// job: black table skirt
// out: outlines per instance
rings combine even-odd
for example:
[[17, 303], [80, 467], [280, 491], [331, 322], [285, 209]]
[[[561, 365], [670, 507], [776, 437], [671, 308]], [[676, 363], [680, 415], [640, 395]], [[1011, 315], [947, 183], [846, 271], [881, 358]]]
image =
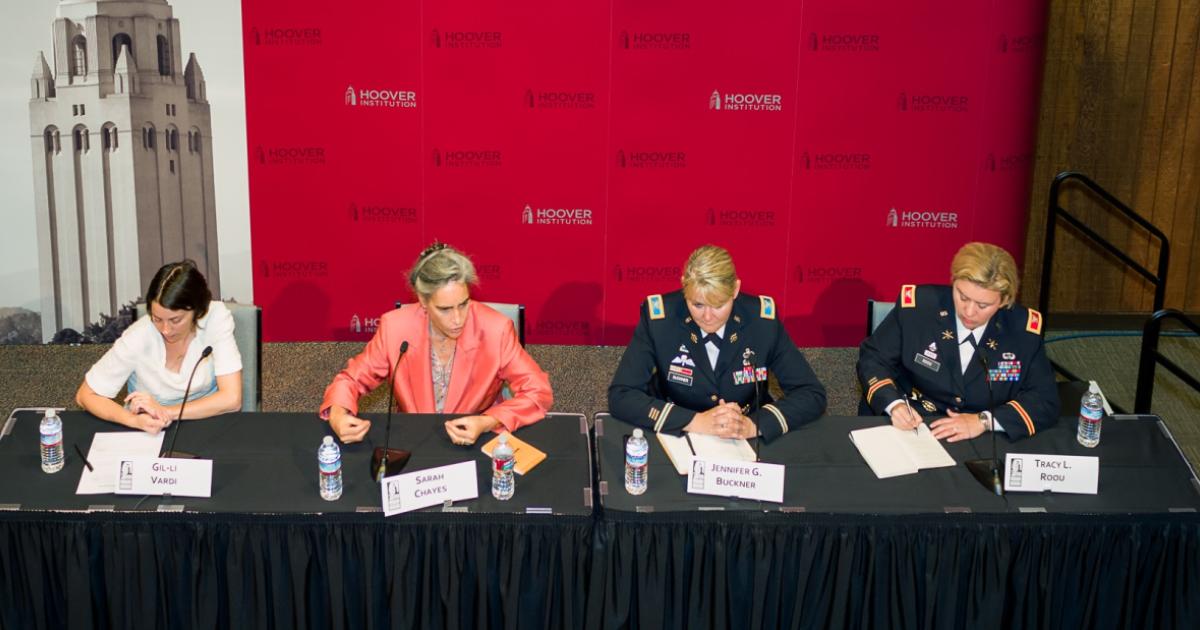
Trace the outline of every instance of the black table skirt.
[[675, 628], [1197, 628], [1200, 621], [1200, 514], [1149, 516], [980, 515], [868, 516], [744, 513], [648, 515], [608, 513], [596, 528], [596, 554], [589, 599], [588, 627]]
[[386, 522], [378, 515], [326, 515], [319, 517], [212, 516], [201, 514], [60, 514], [21, 512], [0, 515], [0, 628], [226, 628], [467, 628], [471, 627], [544, 628], [581, 627], [592, 552], [593, 522], [589, 517], [490, 516], [486, 522], [464, 515], [427, 515]]

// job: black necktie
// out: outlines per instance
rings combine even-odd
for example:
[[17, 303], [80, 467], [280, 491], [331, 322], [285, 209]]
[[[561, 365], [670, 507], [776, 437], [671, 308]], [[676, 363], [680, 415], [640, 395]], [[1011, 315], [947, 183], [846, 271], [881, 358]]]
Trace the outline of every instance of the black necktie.
[[719, 349], [721, 346], [723, 341], [722, 337], [721, 337], [715, 333], [708, 333], [704, 335], [703, 340], [704, 343], [712, 343]]
[[969, 343], [973, 348], [977, 348], [977, 343], [973, 332], [967, 334], [965, 338], [960, 344], [965, 343]]

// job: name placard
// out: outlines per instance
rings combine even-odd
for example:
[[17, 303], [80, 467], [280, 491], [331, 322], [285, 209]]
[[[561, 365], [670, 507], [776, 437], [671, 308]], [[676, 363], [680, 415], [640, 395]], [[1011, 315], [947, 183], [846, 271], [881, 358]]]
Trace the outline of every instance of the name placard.
[[212, 460], [199, 459], [151, 458], [123, 458], [118, 460], [117, 471], [116, 494], [189, 496], [206, 498], [211, 496], [212, 474]]
[[747, 462], [735, 460], [720, 460], [693, 458], [688, 472], [687, 489], [688, 493], [731, 497], [782, 503], [783, 497], [785, 466], [776, 464]]
[[1099, 457], [1007, 453], [1005, 464], [1004, 486], [1007, 491], [1041, 492], [1045, 491], [1082, 494], [1097, 494], [1098, 488]]
[[381, 499], [385, 517], [451, 501], [474, 499], [478, 497], [478, 487], [475, 461], [466, 461], [461, 463], [400, 474], [384, 478], [381, 487]]

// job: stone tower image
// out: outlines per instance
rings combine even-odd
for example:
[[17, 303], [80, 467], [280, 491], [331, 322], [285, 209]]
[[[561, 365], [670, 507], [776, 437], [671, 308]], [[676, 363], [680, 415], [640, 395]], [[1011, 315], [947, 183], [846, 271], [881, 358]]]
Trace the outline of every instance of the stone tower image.
[[38, 233], [43, 340], [48, 340], [61, 328], [79, 329], [140, 296], [157, 269], [164, 263], [191, 257], [204, 273], [215, 296], [220, 295], [210, 116], [203, 74], [194, 53], [183, 63], [180, 26], [166, 0], [60, 0], [52, 27], [53, 49], [35, 57], [31, 82], [30, 123]]

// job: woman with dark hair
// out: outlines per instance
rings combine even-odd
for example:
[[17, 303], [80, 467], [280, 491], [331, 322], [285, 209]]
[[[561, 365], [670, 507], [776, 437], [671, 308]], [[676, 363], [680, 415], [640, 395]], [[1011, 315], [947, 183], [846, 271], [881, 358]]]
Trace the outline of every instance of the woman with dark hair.
[[[76, 394], [76, 403], [99, 418], [154, 434], [162, 430], [178, 417], [188, 379], [206, 347], [211, 346], [213, 351], [196, 369], [184, 419], [196, 419], [236, 411], [241, 408], [241, 358], [234, 337], [234, 321], [228, 308], [221, 301], [213, 301], [205, 279], [191, 260], [164, 265], [155, 275], [146, 293], [147, 314], [132, 324], [86, 375]], [[122, 405], [112, 400], [126, 384], [128, 393]]]

